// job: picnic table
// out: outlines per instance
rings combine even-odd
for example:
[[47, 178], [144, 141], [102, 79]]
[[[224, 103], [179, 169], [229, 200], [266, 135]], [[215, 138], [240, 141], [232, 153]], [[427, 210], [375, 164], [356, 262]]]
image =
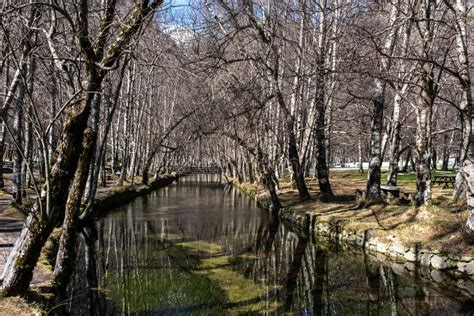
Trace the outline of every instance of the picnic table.
[[455, 183], [455, 176], [447, 175], [437, 175], [433, 177], [432, 183], [434, 187], [434, 185], [438, 184], [438, 187], [447, 188], [448, 188], [451, 184], [454, 189]]
[[402, 190], [402, 188], [398, 186], [386, 185], [381, 185], [380, 187], [381, 191], [387, 194], [389, 194], [390, 193], [393, 197], [398, 198], [400, 197], [400, 194]]

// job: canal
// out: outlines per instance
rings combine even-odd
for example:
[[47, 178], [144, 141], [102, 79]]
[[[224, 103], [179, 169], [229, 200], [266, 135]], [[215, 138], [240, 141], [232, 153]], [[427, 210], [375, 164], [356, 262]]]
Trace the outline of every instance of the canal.
[[76, 273], [70, 286], [67, 308], [72, 315], [172, 315], [179, 314], [202, 315], [252, 314], [343, 315], [447, 315], [470, 314], [473, 307], [472, 298], [467, 294], [448, 288], [443, 289], [419, 277], [417, 273], [405, 273], [362, 253], [348, 252], [293, 231], [286, 225], [257, 207], [255, 203], [230, 187], [225, 187], [209, 176], [188, 176], [180, 179], [178, 183], [159, 190], [111, 212], [97, 222], [97, 226], [83, 229]]

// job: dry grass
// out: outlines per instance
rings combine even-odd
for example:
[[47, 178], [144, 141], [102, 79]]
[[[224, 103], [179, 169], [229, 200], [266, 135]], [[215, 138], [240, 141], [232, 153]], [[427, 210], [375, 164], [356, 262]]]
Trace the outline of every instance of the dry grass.
[[[451, 197], [453, 188], [442, 188], [434, 187], [433, 192], [433, 205], [420, 207], [396, 205], [377, 205], [362, 209], [355, 208], [354, 193], [356, 189], [364, 190], [366, 185], [365, 174], [351, 171], [332, 172], [330, 181], [333, 191], [339, 199], [335, 202], [327, 203], [320, 202], [317, 198], [319, 191], [317, 180], [307, 178], [307, 184], [313, 199], [300, 203], [297, 189], [286, 178], [280, 181], [279, 196], [284, 207], [290, 208], [296, 212], [307, 213], [317, 216], [319, 222], [330, 222], [335, 221], [342, 222], [346, 229], [355, 230], [372, 229], [375, 236], [383, 240], [394, 234], [407, 246], [418, 244], [423, 248], [460, 255], [474, 255], [474, 245], [468, 242], [464, 236], [463, 229], [467, 214], [463, 203], [454, 203]], [[414, 193], [416, 189], [416, 182], [413, 174], [399, 176], [399, 184], [405, 193]], [[254, 185], [244, 184], [247, 191], [256, 190], [258, 197], [265, 197], [266, 193], [263, 187], [258, 188]]]
[[3, 210], [4, 211], [0, 210], [0, 218], [4, 218], [17, 219], [22, 221], [26, 219], [26, 216], [24, 212], [23, 212], [18, 208], [14, 206], [10, 205]]
[[24, 299], [17, 297], [11, 297], [7, 298], [0, 298], [0, 316], [10, 316], [29, 315], [27, 316], [34, 315], [42, 315], [42, 310], [37, 307], [33, 304], [27, 303]]

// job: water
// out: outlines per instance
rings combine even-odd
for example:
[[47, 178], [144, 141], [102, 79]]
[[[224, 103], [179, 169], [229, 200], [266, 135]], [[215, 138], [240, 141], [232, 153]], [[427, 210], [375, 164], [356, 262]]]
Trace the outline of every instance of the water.
[[179, 182], [116, 210], [99, 221], [96, 229], [86, 229], [81, 244], [76, 273], [70, 287], [70, 300], [66, 308], [74, 315], [173, 315], [177, 314], [198, 315], [255, 314], [338, 315], [447, 315], [470, 314], [473, 307], [471, 298], [451, 290], [444, 290], [423, 281], [417, 274], [411, 276], [375, 262], [372, 257], [337, 250], [328, 245], [296, 233], [276, 219], [271, 217], [234, 189], [207, 182], [210, 178], [186, 177]]

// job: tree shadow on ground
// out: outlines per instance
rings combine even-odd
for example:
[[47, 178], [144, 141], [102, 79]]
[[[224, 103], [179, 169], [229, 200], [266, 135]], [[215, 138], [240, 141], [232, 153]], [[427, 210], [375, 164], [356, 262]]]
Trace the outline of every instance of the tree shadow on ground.
[[[419, 212], [419, 208], [415, 208], [413, 213], [406, 217], [400, 216], [410, 210], [411, 209], [407, 209], [401, 212], [395, 212], [389, 216], [385, 218], [381, 218], [380, 213], [382, 212], [386, 212], [386, 208], [382, 208], [379, 210], [375, 210], [371, 209], [373, 215], [376, 220], [377, 224], [384, 230], [391, 230], [396, 228], [402, 224], [413, 222], [416, 220], [416, 216], [417, 216]], [[386, 225], [387, 224], [382, 223], [382, 221], [387, 220], [390, 218], [395, 218], [397, 217], [401, 218], [399, 219], [401, 220], [395, 223]]]

